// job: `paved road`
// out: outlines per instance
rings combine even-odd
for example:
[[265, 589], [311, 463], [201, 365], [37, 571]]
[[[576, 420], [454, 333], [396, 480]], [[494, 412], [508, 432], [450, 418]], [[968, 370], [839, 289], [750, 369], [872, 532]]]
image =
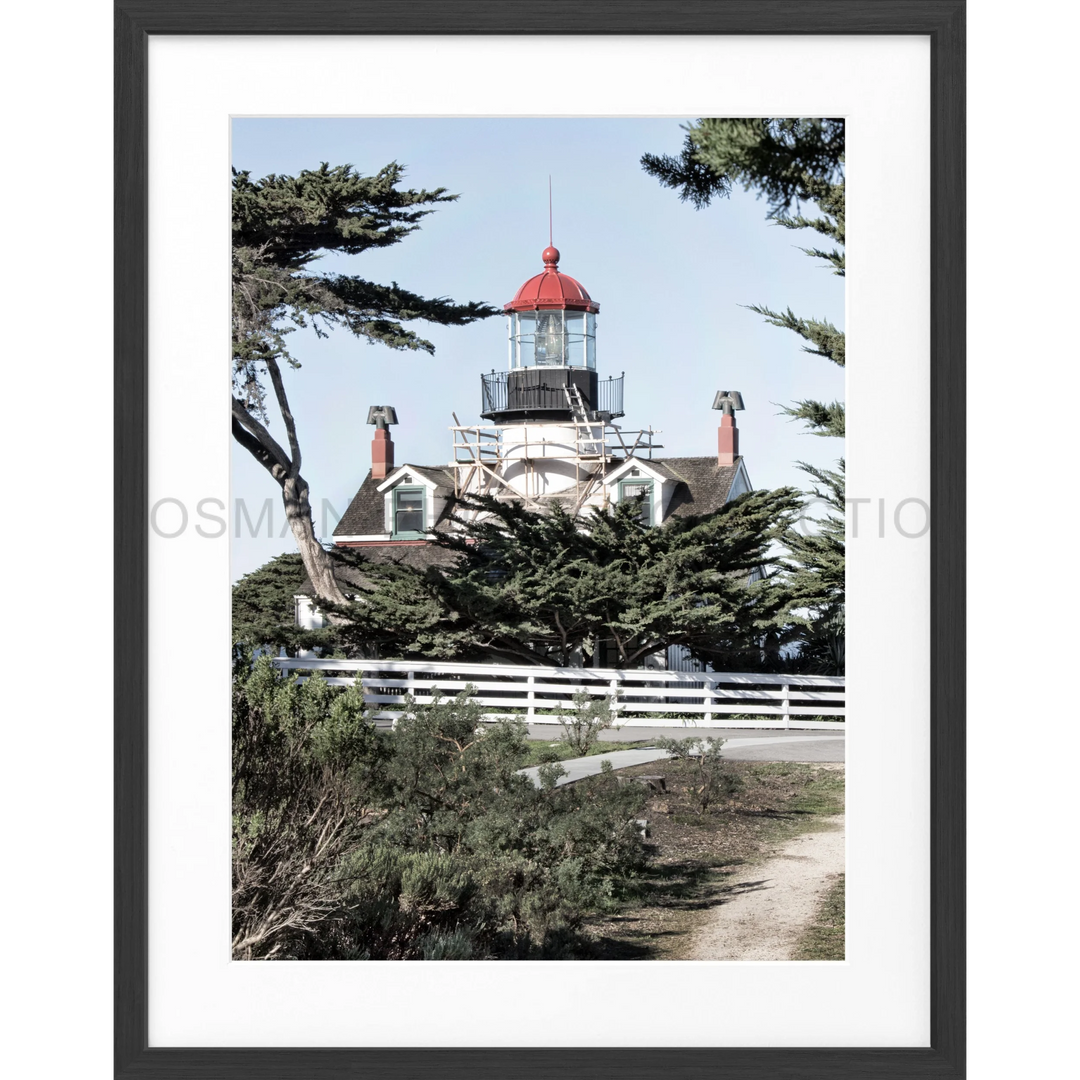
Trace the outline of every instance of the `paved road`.
[[[736, 760], [809, 762], [844, 762], [844, 736], [809, 732], [797, 734], [787, 731], [764, 731], [747, 733], [744, 729], [726, 736], [719, 732], [709, 732], [714, 736], [725, 737], [724, 756]], [[656, 748], [621, 750], [613, 747], [612, 752], [568, 760], [561, 763], [568, 773], [557, 782], [560, 786], [601, 772], [603, 761], [609, 760], [613, 768], [625, 768], [667, 758], [667, 752]], [[538, 767], [534, 766], [521, 771], [538, 783]]]
[[[776, 729], [698, 729], [653, 727], [649, 728], [623, 728], [618, 731], [605, 731], [600, 734], [600, 741], [616, 743], [664, 738], [715, 737], [725, 739], [725, 755], [737, 760], [818, 761], [844, 762], [844, 733], [818, 729], [803, 731]], [[533, 725], [528, 728], [529, 738], [557, 740], [562, 731], [550, 725]], [[771, 747], [767, 744], [778, 740], [783, 746]]]

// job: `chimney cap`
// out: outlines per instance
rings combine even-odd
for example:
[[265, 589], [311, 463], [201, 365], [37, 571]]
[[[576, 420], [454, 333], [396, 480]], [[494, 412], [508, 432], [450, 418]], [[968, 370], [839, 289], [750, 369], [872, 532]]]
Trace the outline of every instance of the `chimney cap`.
[[382, 427], [399, 424], [395, 408], [391, 406], [378, 405], [376, 406], [370, 406], [368, 411], [367, 424]]
[[727, 415], [731, 415], [735, 410], [744, 411], [745, 407], [741, 393], [737, 391], [733, 391], [721, 390], [716, 393], [712, 406], [714, 410], [722, 410]]

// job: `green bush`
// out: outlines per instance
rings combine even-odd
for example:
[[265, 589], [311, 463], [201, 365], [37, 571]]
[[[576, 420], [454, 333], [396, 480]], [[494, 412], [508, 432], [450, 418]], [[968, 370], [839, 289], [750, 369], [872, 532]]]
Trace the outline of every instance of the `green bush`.
[[332, 689], [319, 674], [301, 683], [295, 676], [284, 680], [265, 656], [253, 664], [239, 655], [233, 671], [233, 953], [239, 958], [290, 956], [335, 912], [339, 891], [335, 882], [339, 859], [357, 845], [377, 809], [386, 752], [365, 712], [362, 689]]
[[585, 690], [576, 693], [573, 698], [573, 712], [560, 716], [559, 723], [563, 730], [563, 738], [577, 756], [586, 756], [598, 739], [600, 732], [613, 726], [613, 708], [615, 700], [611, 695], [601, 698], [595, 698]]
[[409, 698], [392, 736], [377, 734], [365, 714], [360, 691], [332, 689], [318, 675], [305, 682], [281, 677], [265, 659], [252, 666], [238, 665], [234, 688], [234, 955], [239, 958], [374, 959], [568, 958], [581, 954], [580, 924], [585, 915], [613, 903], [643, 863], [643, 849], [633, 819], [639, 815], [647, 793], [636, 785], [620, 787], [610, 773], [557, 789], [561, 765], [546, 766], [540, 788], [518, 771], [525, 754], [525, 728], [518, 720], [484, 726], [469, 693], [420, 705]]
[[727, 765], [721, 754], [724, 739], [717, 738], [690, 738], [682, 740], [663, 738], [655, 741], [655, 745], [668, 751], [674, 760], [690, 763], [693, 778], [687, 786], [703, 814], [718, 798], [731, 798], [741, 787], [741, 779]]

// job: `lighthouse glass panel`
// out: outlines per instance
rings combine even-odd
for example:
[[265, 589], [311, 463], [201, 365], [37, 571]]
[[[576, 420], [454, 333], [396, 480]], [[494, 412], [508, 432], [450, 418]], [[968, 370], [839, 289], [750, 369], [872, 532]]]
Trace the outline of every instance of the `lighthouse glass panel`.
[[510, 317], [510, 368], [532, 367], [534, 363], [534, 340], [536, 320], [536, 313], [527, 312], [523, 313], [513, 313]]
[[554, 311], [542, 311], [538, 313], [535, 341], [535, 362], [537, 366], [564, 366], [566, 362], [566, 343], [563, 319], [564, 313], [561, 309]]
[[559, 309], [534, 312], [515, 312], [510, 315], [510, 347], [509, 352], [510, 368], [565, 366], [595, 368], [595, 316], [590, 313]]
[[565, 311], [566, 343], [566, 363], [570, 366], [581, 367], [585, 366], [585, 313], [576, 311]]

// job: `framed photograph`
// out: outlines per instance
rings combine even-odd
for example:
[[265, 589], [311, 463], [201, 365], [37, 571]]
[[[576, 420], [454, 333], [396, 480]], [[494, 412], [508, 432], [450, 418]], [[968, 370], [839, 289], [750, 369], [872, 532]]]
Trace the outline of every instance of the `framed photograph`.
[[[223, 3], [113, 3], [113, 539], [113, 1077], [508, 1076], [692, 1076], [715, 1068], [733, 1076], [958, 1076], [967, 1074], [967, 757], [966, 580], [967, 2], [772, 3], [547, 4], [541, 13], [523, 4]], [[227, 667], [210, 644], [228, 625], [228, 543], [215, 515], [232, 506], [226, 394], [228, 299], [228, 169], [238, 118], [361, 118], [382, 124], [492, 120], [682, 121], [709, 116], [845, 117], [848, 127], [848, 312], [849, 498], [862, 512], [862, 543], [849, 513], [849, 619], [860, 626], [850, 666], [849, 762], [859, 762], [847, 804], [858, 825], [849, 835], [849, 955], [839, 965], [630, 961], [232, 964], [220, 940], [229, 909]], [[170, 543], [150, 518], [164, 509], [186, 516]], [[362, 416], [355, 423], [358, 459], [367, 446]], [[543, 186], [552, 147], [537, 153]]]

